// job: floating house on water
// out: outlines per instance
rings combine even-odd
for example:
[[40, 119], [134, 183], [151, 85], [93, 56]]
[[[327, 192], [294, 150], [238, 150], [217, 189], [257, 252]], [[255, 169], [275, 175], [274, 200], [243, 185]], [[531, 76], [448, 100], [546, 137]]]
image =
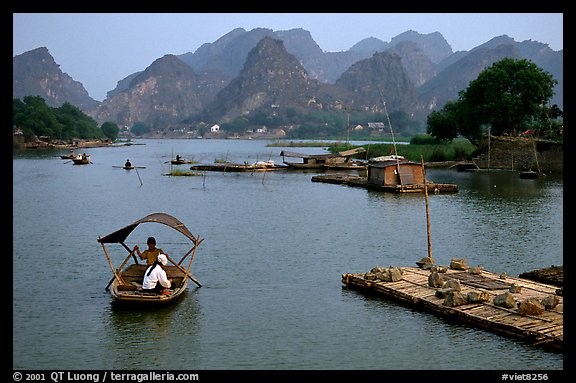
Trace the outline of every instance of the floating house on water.
[[424, 176], [422, 170], [421, 164], [414, 162], [405, 160], [403, 156], [386, 156], [370, 160], [368, 164], [368, 175], [367, 184], [375, 186], [393, 186], [415, 184], [424, 184]]
[[458, 192], [458, 185], [454, 184], [443, 184], [435, 183], [425, 179], [423, 165], [416, 162], [406, 160], [403, 156], [392, 155], [374, 158], [369, 161], [367, 165], [367, 177], [335, 174], [319, 175], [312, 177], [312, 182], [320, 182], [342, 184], [398, 193], [425, 192], [425, 186], [430, 193], [450, 192]]
[[454, 184], [438, 184], [425, 180], [422, 164], [415, 162], [406, 160], [403, 156], [392, 155], [375, 158], [370, 160], [367, 165], [368, 173], [366, 183], [366, 187], [373, 188], [381, 188], [389, 191], [402, 192], [423, 192], [426, 184], [429, 192], [454, 192], [458, 191], [458, 186]]

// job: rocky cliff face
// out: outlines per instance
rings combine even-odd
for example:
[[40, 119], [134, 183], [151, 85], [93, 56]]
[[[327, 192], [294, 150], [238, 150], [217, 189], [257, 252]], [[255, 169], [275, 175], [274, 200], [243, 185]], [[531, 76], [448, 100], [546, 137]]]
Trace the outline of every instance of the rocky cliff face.
[[147, 69], [133, 78], [128, 88], [105, 100], [93, 117], [100, 123], [111, 120], [121, 126], [132, 126], [137, 122], [143, 122], [153, 128], [163, 128], [177, 123], [187, 116], [200, 112], [204, 105], [197, 88], [199, 84], [197, 77], [190, 67], [173, 55], [167, 55], [152, 63]]
[[227, 85], [223, 90], [218, 93], [213, 101], [206, 109], [206, 114], [212, 118], [226, 122], [242, 115], [251, 113], [260, 108], [272, 112], [274, 108], [305, 108], [309, 106], [318, 90], [319, 84], [314, 80], [309, 79], [307, 72], [295, 57], [287, 52], [282, 41], [265, 36], [248, 55], [244, 67], [238, 76]]
[[95, 109], [99, 103], [90, 97], [81, 83], [72, 79], [68, 74], [62, 72], [58, 64], [56, 63], [46, 47], [41, 47], [13, 57], [13, 98], [22, 98], [29, 95], [42, 97], [50, 107], [60, 107], [65, 101], [76, 106], [84, 112], [88, 112]]
[[403, 109], [410, 112], [416, 105], [415, 87], [403, 67], [400, 56], [387, 52], [375, 53], [371, 58], [359, 61], [350, 67], [335, 84], [339, 88], [346, 89], [346, 103], [362, 110], [377, 112], [383, 112], [383, 102], [385, 101], [389, 110]]
[[390, 45], [394, 46], [403, 41], [413, 41], [431, 61], [436, 64], [453, 54], [452, 48], [439, 32], [435, 32], [427, 34], [421, 34], [413, 30], [409, 30], [396, 36], [391, 40]]
[[387, 50], [387, 52], [395, 54], [401, 58], [403, 67], [415, 87], [421, 86], [434, 77], [437, 73], [434, 63], [414, 41], [405, 40], [400, 42], [393, 47]]
[[182, 61], [190, 65], [196, 73], [202, 73], [206, 71], [210, 71], [214, 73], [219, 72], [225, 77], [231, 79], [237, 76], [243, 67], [249, 52], [265, 37], [275, 37], [272, 30], [264, 28], [256, 28], [248, 32], [241, 28], [238, 28], [225, 35], [212, 44], [204, 44], [195, 53], [188, 53], [178, 56]]

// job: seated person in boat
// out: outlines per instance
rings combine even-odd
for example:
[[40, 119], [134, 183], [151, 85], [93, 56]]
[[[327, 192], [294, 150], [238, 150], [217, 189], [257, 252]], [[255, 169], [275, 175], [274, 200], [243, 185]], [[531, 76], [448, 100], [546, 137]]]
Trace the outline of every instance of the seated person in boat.
[[159, 254], [157, 259], [152, 265], [148, 267], [144, 275], [142, 287], [142, 291], [145, 292], [158, 293], [156, 294], [166, 295], [170, 294], [169, 289], [172, 284], [172, 279], [168, 279], [166, 272], [163, 268], [167, 263], [167, 258], [165, 254]]
[[178, 153], [176, 156], [176, 161], [180, 161], [181, 159], [180, 155]]
[[130, 161], [129, 160], [128, 158], [127, 161], [125, 163], [124, 167], [128, 167], [126, 168], [132, 167], [132, 165]]
[[147, 240], [148, 249], [141, 253], [137, 244], [134, 247], [134, 251], [136, 251], [141, 259], [147, 261], [147, 265], [150, 266], [156, 262], [158, 255], [165, 253], [162, 249], [156, 247], [156, 241], [154, 237], [149, 237]]

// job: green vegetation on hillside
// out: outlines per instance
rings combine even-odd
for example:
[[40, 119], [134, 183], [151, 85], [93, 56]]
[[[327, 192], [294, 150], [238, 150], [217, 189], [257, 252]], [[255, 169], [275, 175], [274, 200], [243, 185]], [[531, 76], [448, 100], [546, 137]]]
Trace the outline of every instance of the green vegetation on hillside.
[[105, 137], [114, 140], [117, 138], [119, 129], [116, 124], [109, 122], [103, 123], [101, 128], [97, 125], [96, 121], [84, 113], [78, 108], [66, 102], [61, 107], [55, 108], [49, 107], [43, 98], [38, 96], [26, 96], [21, 100], [17, 98], [13, 99], [13, 127], [21, 129], [26, 140], [31, 140], [35, 137], [48, 137], [52, 139], [68, 141], [74, 139], [101, 139]]

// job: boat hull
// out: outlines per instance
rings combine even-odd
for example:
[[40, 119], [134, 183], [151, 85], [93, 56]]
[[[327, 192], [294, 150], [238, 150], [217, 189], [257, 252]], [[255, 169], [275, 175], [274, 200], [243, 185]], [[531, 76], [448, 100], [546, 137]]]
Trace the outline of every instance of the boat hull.
[[90, 156], [85, 156], [79, 155], [72, 158], [73, 163], [76, 165], [90, 164]]
[[525, 179], [534, 179], [538, 178], [538, 173], [534, 171], [522, 171], [524, 172], [520, 172], [520, 178]]
[[146, 265], [131, 265], [121, 273], [124, 284], [120, 282], [115, 278], [110, 287], [110, 291], [115, 303], [120, 304], [142, 305], [146, 306], [163, 305], [176, 301], [186, 292], [189, 284], [189, 279], [184, 277], [184, 273], [173, 266], [165, 266], [168, 278], [173, 280], [173, 284], [179, 287], [170, 290], [170, 295], [163, 295], [154, 293], [144, 292], [141, 287], [144, 273], [146, 269]]

